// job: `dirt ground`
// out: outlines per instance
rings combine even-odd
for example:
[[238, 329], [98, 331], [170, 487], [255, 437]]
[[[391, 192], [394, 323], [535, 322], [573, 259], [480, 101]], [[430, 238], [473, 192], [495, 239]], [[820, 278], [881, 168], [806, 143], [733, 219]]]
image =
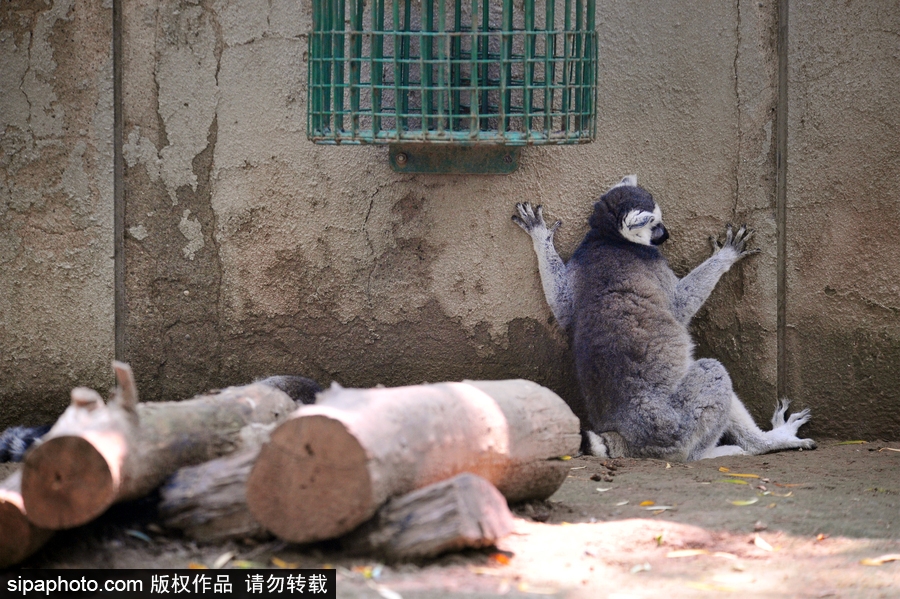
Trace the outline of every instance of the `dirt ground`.
[[351, 558], [342, 554], [336, 542], [297, 547], [276, 540], [262, 543], [238, 542], [201, 546], [165, 533], [152, 522], [152, 501], [117, 509], [86, 527], [60, 533], [20, 568], [186, 568], [193, 565], [236, 567], [335, 567], [338, 571], [338, 597], [386, 599], [433, 597], [553, 596], [575, 598], [692, 598], [697, 597], [900, 598], [900, 443], [850, 443], [824, 441], [816, 451], [786, 452], [753, 457], [726, 457], [680, 465], [655, 460], [572, 458], [569, 478], [550, 500], [515, 506], [516, 530], [494, 548], [447, 555], [422, 564], [384, 565], [374, 558]]

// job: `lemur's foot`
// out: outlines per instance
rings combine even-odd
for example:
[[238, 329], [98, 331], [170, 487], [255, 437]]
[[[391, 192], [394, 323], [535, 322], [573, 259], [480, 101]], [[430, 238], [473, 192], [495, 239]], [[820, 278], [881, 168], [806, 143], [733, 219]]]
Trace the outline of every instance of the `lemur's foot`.
[[755, 231], [752, 229], [748, 229], [746, 225], [742, 225], [738, 231], [734, 234], [732, 225], [730, 223], [726, 225], [726, 236], [724, 242], [720, 243], [715, 235], [710, 237], [711, 246], [714, 254], [724, 251], [731, 252], [734, 256], [734, 262], [748, 256], [762, 252], [759, 248], [748, 250], [744, 249], [747, 242], [753, 235]]
[[584, 453], [605, 459], [624, 457], [626, 453], [626, 444], [624, 439], [618, 433], [614, 432], [596, 433], [592, 431], [583, 431], [584, 436], [582, 446]]
[[530, 203], [526, 202], [516, 204], [517, 214], [512, 215], [512, 220], [528, 233], [532, 236], [538, 230], [545, 229], [551, 238], [558, 227], [562, 224], [561, 221], [557, 221], [552, 227], [548, 228], [544, 219], [541, 205], [534, 206]]
[[791, 414], [785, 421], [785, 415], [790, 404], [790, 399], [784, 398], [777, 402], [775, 411], [771, 420], [773, 429], [764, 434], [768, 441], [774, 445], [770, 450], [785, 449], [815, 449], [817, 445], [813, 439], [801, 439], [796, 436], [799, 428], [810, 420], [811, 416], [808, 408], [797, 413]]

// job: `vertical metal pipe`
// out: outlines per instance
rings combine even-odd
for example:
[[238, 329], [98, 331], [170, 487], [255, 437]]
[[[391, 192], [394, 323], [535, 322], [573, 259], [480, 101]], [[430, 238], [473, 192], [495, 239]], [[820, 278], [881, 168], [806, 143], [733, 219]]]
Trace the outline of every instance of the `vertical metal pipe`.
[[777, 63], [777, 91], [775, 117], [775, 151], [776, 171], [775, 194], [776, 247], [776, 390], [778, 398], [787, 396], [789, 383], [788, 377], [787, 302], [788, 283], [787, 272], [787, 233], [788, 119], [788, 66], [789, 36], [788, 21], [789, 17], [788, 0], [780, 0], [777, 4], [777, 39], [776, 43]]
[[125, 243], [124, 238], [125, 228], [124, 145], [123, 44], [123, 17], [122, 13], [124, 0], [114, 0], [112, 8], [113, 131], [113, 164], [114, 168], [113, 185], [113, 268], [114, 281], [113, 350], [115, 360], [126, 361], [126, 327], [127, 313], [125, 277]]

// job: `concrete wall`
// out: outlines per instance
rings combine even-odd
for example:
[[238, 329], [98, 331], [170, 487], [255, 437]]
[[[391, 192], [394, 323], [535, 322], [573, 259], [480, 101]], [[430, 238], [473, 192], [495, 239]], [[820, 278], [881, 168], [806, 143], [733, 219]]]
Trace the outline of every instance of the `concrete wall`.
[[[772, 173], [772, 10], [753, 3], [739, 20], [735, 5], [700, 14], [687, 4], [661, 7], [660, 19], [641, 19], [629, 3], [607, 3], [598, 24], [602, 44], [600, 137], [595, 144], [574, 148], [526, 149], [519, 172], [507, 177], [397, 175], [389, 169], [384, 148], [320, 147], [305, 141], [306, 32], [311, 28], [310, 5], [276, 1], [219, 3], [162, 2], [127, 17], [125, 77], [128, 297], [127, 350], [142, 384], [153, 396], [180, 397], [203, 388], [284, 370], [349, 385], [399, 384], [467, 377], [529, 377], [572, 397], [576, 393], [562, 335], [556, 329], [542, 296], [529, 240], [510, 220], [515, 201], [538, 200], [567, 224], [558, 236], [561, 252], [569, 255], [584, 232], [592, 201], [621, 176], [633, 172], [660, 197], [675, 237], [668, 251], [682, 274], [708, 255], [707, 237], [734, 219], [755, 223], [768, 253], [735, 271], [711, 303], [710, 314], [697, 329], [706, 349], [724, 354], [747, 395], [772, 396], [774, 382], [774, 283], [751, 284], [760, 269], [773, 268]], [[729, 304], [745, 306], [739, 320]]]
[[[717, 357], [728, 366], [739, 394], [761, 422], [771, 414], [781, 367], [796, 406], [815, 409], [814, 435], [899, 436], [900, 398], [890, 372], [898, 360], [896, 282], [871, 247], [871, 214], [880, 207], [885, 254], [898, 237], [891, 183], [897, 176], [897, 132], [889, 124], [898, 78], [896, 40], [865, 28], [865, 65], [841, 56], [868, 20], [884, 24], [885, 14], [834, 21], [832, 13], [862, 9], [791, 5], [788, 220], [779, 223], [775, 200], [779, 172], [776, 152], [778, 88], [777, 5], [771, 2], [711, 3], [700, 12], [694, 3], [603, 2], [598, 12], [600, 71], [598, 140], [582, 147], [526, 148], [518, 171], [510, 176], [409, 176], [390, 171], [385, 147], [319, 147], [305, 140], [307, 32], [311, 25], [310, 4], [286, 0], [135, 0], [121, 15], [124, 132], [125, 310], [119, 317], [123, 356], [132, 363], [145, 399], [171, 399], [277, 372], [305, 374], [321, 381], [363, 386], [457, 379], [525, 377], [549, 386], [568, 399], [578, 396], [565, 343], [544, 302], [529, 239], [509, 220], [517, 200], [541, 202], [551, 217], [564, 220], [556, 245], [567, 258], [583, 235], [592, 202], [623, 175], [633, 173], [659, 200], [672, 237], [665, 250], [680, 275], [708, 256], [708, 236], [722, 231], [725, 222], [746, 222], [757, 229], [756, 243], [764, 251], [728, 272], [694, 323], [699, 355]], [[6, 387], [60, 395], [70, 381], [39, 383], [24, 372], [4, 380], [1, 416], [17, 419], [10, 405], [28, 405]], [[822, 383], [846, 356], [820, 333], [853, 336], [862, 379], [848, 377], [822, 391]], [[113, 319], [92, 321], [108, 335], [88, 361], [79, 384], [107, 377]], [[874, 390], [882, 395], [880, 421], [857, 415], [855, 428], [846, 428], [841, 406], [869, 400]], [[851, 73], [862, 89], [873, 83], [879, 91], [860, 109], [853, 96], [839, 93]], [[37, 319], [22, 316], [13, 332], [41, 349], [49, 342], [36, 338]], [[848, 208], [846, 197], [862, 187], [879, 198], [870, 211]], [[829, 229], [828, 209], [860, 217], [820, 241]], [[872, 129], [860, 149], [833, 153], [864, 124]], [[62, 290], [47, 284], [41, 288], [46, 303], [56, 301]], [[778, 301], [787, 301], [788, 326], [779, 330]], [[780, 230], [789, 233], [788, 251], [779, 254], [775, 243]], [[788, 288], [778, 286], [779, 260], [789, 267]], [[846, 171], [839, 195], [830, 178]], [[90, 105], [85, 98], [69, 94], [64, 102]], [[815, 126], [801, 114], [805, 108], [818, 115]], [[779, 362], [779, 333], [789, 347]], [[108, 19], [108, 10], [97, 5], [93, 14]], [[885, 312], [877, 323], [868, 316], [872, 310]], [[872, 273], [850, 288], [864, 268]], [[849, 111], [860, 123], [844, 124]]]
[[900, 36], [900, 6], [896, 3], [803, 4], [794, 9], [793, 2], [789, 25], [791, 58], [789, 73], [788, 222], [787, 357], [788, 392], [817, 407], [819, 427], [845, 438], [900, 438], [900, 194]]
[[106, 388], [112, 381], [110, 364], [113, 354], [113, 110], [111, 32], [111, 4], [96, 0], [63, 0], [45, 3], [12, 0], [0, 3], [0, 240], [0, 427], [55, 418], [68, 403], [68, 391], [77, 384]]

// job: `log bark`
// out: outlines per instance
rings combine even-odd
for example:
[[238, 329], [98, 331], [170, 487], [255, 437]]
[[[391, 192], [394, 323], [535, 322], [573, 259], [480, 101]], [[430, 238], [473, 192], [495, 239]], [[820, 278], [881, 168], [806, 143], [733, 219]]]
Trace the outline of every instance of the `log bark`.
[[568, 468], [559, 458], [576, 452], [580, 446], [579, 421], [561, 398], [549, 390], [527, 380], [448, 383], [385, 389], [358, 390], [335, 387], [319, 396], [317, 405], [301, 407], [273, 431], [270, 441], [264, 445], [249, 477], [247, 491], [248, 506], [256, 519], [275, 535], [293, 542], [310, 542], [342, 535], [371, 517], [386, 500], [467, 471], [491, 481], [509, 501], [548, 498], [564, 481]]
[[496, 488], [483, 478], [469, 473], [464, 473], [390, 500], [379, 509], [375, 517], [341, 539], [342, 545], [352, 553], [374, 555], [387, 561], [397, 561], [430, 558], [449, 551], [490, 546], [514, 530], [514, 519], [504, 498]]
[[12, 474], [0, 484], [0, 568], [5, 568], [18, 563], [30, 556], [48, 541], [53, 535], [54, 531], [38, 527], [33, 524], [27, 519], [21, 493], [21, 469]]
[[161, 498], [159, 509], [163, 527], [180, 530], [185, 536], [201, 542], [214, 542], [236, 538], [248, 538], [263, 539], [272, 535], [252, 517], [246, 502], [246, 483], [253, 465], [260, 451], [263, 442], [267, 440], [274, 425], [250, 425], [241, 431], [243, 447], [233, 454], [196, 465], [179, 469], [161, 488]]
[[138, 404], [133, 376], [129, 365], [117, 362], [114, 366], [119, 385], [110, 403], [106, 405], [95, 391], [82, 388], [73, 389], [70, 406], [44, 438], [29, 451], [23, 464], [21, 491], [28, 519], [37, 526], [52, 529], [71, 528], [88, 522], [101, 514], [114, 502], [141, 497], [158, 486], [178, 468], [207, 461], [231, 452], [239, 445], [239, 430], [251, 423], [272, 423], [287, 416], [297, 406], [285, 393], [270, 386], [258, 384], [231, 388], [185, 401]]

